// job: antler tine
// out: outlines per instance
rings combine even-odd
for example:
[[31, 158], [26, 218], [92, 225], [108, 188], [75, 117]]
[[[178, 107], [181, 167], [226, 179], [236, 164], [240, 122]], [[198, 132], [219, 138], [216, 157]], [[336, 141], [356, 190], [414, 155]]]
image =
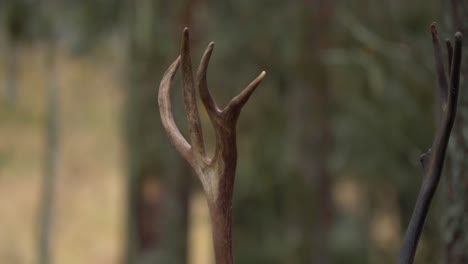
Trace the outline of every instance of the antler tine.
[[[265, 75], [264, 71], [239, 95], [232, 100], [224, 110], [220, 110], [209, 91], [207, 84], [207, 70], [213, 49], [214, 43], [209, 44], [201, 60], [197, 73], [197, 85], [199, 89], [201, 99], [209, 115], [215, 131], [216, 143], [214, 157], [210, 160], [206, 155], [198, 111], [190, 58], [188, 29], [185, 27], [182, 38], [181, 56], [169, 68], [162, 80], [159, 95], [159, 102], [161, 110], [161, 116], [164, 128], [177, 149], [192, 167], [202, 184], [208, 203], [210, 214], [215, 260], [216, 264], [234, 264], [232, 250], [232, 202], [237, 160], [237, 153], [236, 122], [241, 109]], [[181, 135], [174, 122], [170, 107], [169, 93], [170, 85], [180, 61], [182, 65], [183, 85], [185, 109], [189, 125], [190, 138], [192, 146]]]
[[202, 102], [210, 117], [213, 118], [212, 115], [217, 115], [221, 112], [213, 98], [208, 88], [207, 81], [207, 70], [211, 56], [214, 46], [214, 42], [211, 42], [206, 49], [202, 58], [199, 65], [197, 73], [197, 85], [199, 88], [200, 97]]
[[266, 74], [266, 72], [262, 71], [259, 76], [252, 81], [240, 94], [233, 98], [223, 110], [223, 112], [229, 113], [230, 112], [240, 112], [240, 111], [244, 105], [245, 105], [252, 94], [261, 82]]
[[447, 53], [448, 61], [448, 67], [449, 67], [448, 71], [449, 75], [451, 74], [452, 70], [451, 65], [452, 67], [453, 51], [453, 47], [449, 39], [447, 39], [446, 42]]
[[190, 137], [191, 142], [196, 153], [201, 154], [203, 157], [205, 154], [205, 148], [199, 114], [197, 106], [196, 97], [196, 91], [194, 87], [194, 82], [190, 54], [189, 34], [189, 30], [186, 26], [183, 31], [183, 34], [181, 48], [182, 72], [183, 76], [183, 89], [184, 103], [186, 111]]
[[447, 78], [444, 65], [443, 60], [442, 50], [439, 42], [439, 38], [436, 26], [436, 22], [431, 24], [431, 29], [432, 39], [434, 51], [436, 69], [436, 73], [437, 77], [438, 87], [441, 99], [441, 103], [445, 105], [447, 98], [448, 87]]
[[164, 74], [160, 84], [159, 92], [158, 97], [158, 101], [162, 123], [165, 130], [176, 149], [188, 163], [192, 164], [191, 151], [191, 146], [182, 135], [176, 125], [173, 117], [171, 109], [170, 92], [171, 84], [175, 74], [180, 64], [180, 55], [171, 65]]

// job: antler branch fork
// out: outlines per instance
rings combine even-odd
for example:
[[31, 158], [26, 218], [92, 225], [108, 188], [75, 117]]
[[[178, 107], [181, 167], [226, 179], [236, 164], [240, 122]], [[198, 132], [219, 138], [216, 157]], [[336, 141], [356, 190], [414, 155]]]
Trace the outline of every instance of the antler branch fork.
[[[170, 140], [180, 154], [190, 165], [200, 180], [207, 198], [211, 219], [213, 240], [216, 264], [233, 264], [232, 245], [232, 200], [237, 161], [236, 126], [241, 110], [260, 83], [265, 75], [264, 71], [256, 78], [237, 96], [232, 99], [223, 110], [219, 108], [208, 89], [207, 82], [207, 70], [214, 46], [213, 41], [209, 44], [200, 62], [196, 76], [196, 83], [194, 80], [190, 55], [189, 31], [187, 27], [183, 31], [180, 55], [166, 71], [160, 84], [158, 100], [162, 124]], [[185, 139], [177, 127], [172, 114], [170, 96], [171, 84], [175, 74], [181, 65], [182, 71], [183, 96], [189, 132], [190, 143]], [[205, 148], [202, 130], [197, 104], [195, 85], [199, 91], [201, 100], [207, 112], [215, 132], [215, 151], [212, 157], [208, 155]]]

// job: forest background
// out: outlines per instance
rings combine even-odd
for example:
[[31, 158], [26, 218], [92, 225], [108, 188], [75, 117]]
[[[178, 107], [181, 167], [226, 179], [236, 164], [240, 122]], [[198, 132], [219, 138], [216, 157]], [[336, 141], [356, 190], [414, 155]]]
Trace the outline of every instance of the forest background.
[[[436, 118], [434, 113], [436, 81], [429, 25], [437, 20], [442, 40], [459, 30], [468, 36], [468, 0], [437, 1], [303, 0], [298, 1], [130, 0], [60, 1], [55, 0], [1, 0], [0, 10], [0, 263], [12, 264], [87, 263], [171, 263], [213, 264], [208, 211], [198, 182], [170, 144], [161, 126], [157, 102], [159, 82], [165, 70], [177, 56], [183, 26], [191, 28], [192, 57], [195, 67], [210, 40], [216, 43], [209, 74], [209, 85], [218, 101], [225, 103], [263, 69], [268, 74], [243, 111], [238, 126], [239, 157], [233, 207], [234, 255], [237, 263], [361, 263], [395, 263], [401, 240], [411, 213], [423, 174], [418, 157], [430, 147]], [[463, 59], [460, 106], [451, 141], [442, 182], [428, 218], [415, 263], [468, 263], [468, 163], [464, 162], [468, 152], [468, 95], [466, 82], [468, 54]], [[186, 135], [179, 75], [172, 96], [177, 122]], [[208, 145], [212, 150], [214, 137], [206, 113], [201, 112]]]

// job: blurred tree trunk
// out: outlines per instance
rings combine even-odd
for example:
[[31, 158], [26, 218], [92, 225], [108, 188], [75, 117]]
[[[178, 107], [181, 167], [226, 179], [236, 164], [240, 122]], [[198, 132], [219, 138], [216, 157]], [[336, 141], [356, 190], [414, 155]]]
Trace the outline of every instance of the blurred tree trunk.
[[[171, 22], [165, 21], [172, 19], [169, 8], [171, 1], [139, 0], [129, 2], [129, 38], [127, 70], [128, 82], [125, 129], [126, 133], [128, 160], [128, 190], [126, 264], [159, 263], [187, 263], [188, 190], [186, 172], [181, 167], [180, 159], [170, 150], [168, 141], [160, 124], [157, 101], [157, 92], [161, 76], [165, 69], [176, 56], [174, 50], [165, 45], [175, 44], [164, 30], [170, 27]], [[169, 59], [168, 54], [174, 54]]]
[[42, 180], [41, 195], [39, 211], [39, 228], [38, 251], [38, 264], [44, 264], [51, 263], [51, 232], [53, 212], [55, 197], [55, 188], [57, 169], [58, 149], [59, 145], [58, 141], [59, 133], [59, 118], [58, 95], [57, 70], [57, 58], [55, 32], [49, 29], [47, 33], [48, 35], [48, 44], [45, 57], [46, 87], [47, 91], [46, 134], [45, 158], [44, 174]]
[[451, 37], [453, 32], [460, 31], [464, 34], [464, 50], [462, 62], [462, 74], [464, 81], [461, 82], [459, 105], [454, 130], [452, 133], [450, 145], [448, 149], [448, 157], [446, 167], [446, 175], [443, 187], [444, 187], [442, 212], [442, 235], [445, 247], [445, 263], [455, 264], [468, 263], [468, 165], [467, 161], [468, 157], [468, 136], [466, 132], [468, 128], [468, 58], [467, 42], [466, 39], [468, 35], [468, 2], [460, 0], [453, 0], [449, 1], [442, 1], [443, 13], [446, 22], [452, 24], [449, 31]]
[[166, 61], [160, 56], [158, 48], [162, 44], [154, 43], [154, 28], [158, 27], [155, 13], [158, 2], [149, 0], [140, 0], [138, 1], [129, 1], [129, 39], [127, 68], [128, 80], [126, 108], [126, 120], [125, 127], [127, 143], [128, 163], [128, 182], [127, 243], [126, 263], [131, 264], [162, 263], [163, 250], [161, 233], [164, 229], [162, 207], [166, 197], [164, 173], [162, 166], [161, 130], [158, 122], [156, 97], [157, 81], [153, 76]]
[[5, 91], [6, 97], [9, 103], [13, 105], [17, 105], [17, 95], [18, 91], [17, 87], [18, 69], [18, 50], [17, 43], [12, 39], [9, 36], [6, 40], [6, 66]]
[[[172, 223], [177, 223], [174, 229], [178, 231], [175, 235], [175, 239], [172, 239], [174, 252], [179, 258], [177, 263], [188, 263], [189, 240], [188, 240], [190, 220], [189, 217], [189, 208], [192, 186], [193, 173], [189, 165], [174, 151], [173, 160], [174, 165], [172, 169], [172, 181], [171, 185], [174, 193], [174, 207], [179, 213], [172, 216], [176, 218], [171, 220]], [[181, 28], [186, 26], [190, 28], [191, 47], [196, 47], [198, 36], [197, 26], [195, 28], [194, 17], [201, 1], [202, 0], [185, 0], [182, 10], [182, 20], [181, 18], [182, 27], [176, 28], [175, 33], [176, 39], [175, 43], [177, 50], [180, 39]], [[174, 107], [178, 107], [179, 104], [174, 103]]]
[[18, 45], [24, 33], [25, 23], [24, 15], [26, 14], [23, 9], [22, 11], [23, 5], [20, 3], [12, 1], [5, 1], [0, 7], [4, 9], [0, 14], [1, 15], [5, 15], [5, 20], [4, 18], [6, 33], [6, 62], [5, 94], [9, 103], [15, 105], [17, 101], [18, 88], [17, 84], [18, 68]]
[[301, 26], [301, 40], [299, 44], [299, 56], [296, 73], [297, 87], [291, 93], [291, 127], [295, 131], [298, 149], [297, 154], [297, 162], [298, 173], [302, 176], [304, 183], [303, 197], [307, 199], [302, 210], [303, 231], [305, 240], [303, 245], [305, 263], [330, 264], [329, 240], [332, 221], [331, 180], [329, 165], [329, 158], [332, 146], [331, 115], [332, 94], [327, 69], [320, 56], [323, 50], [329, 46], [331, 35], [331, 27], [334, 3], [327, 0], [302, 0], [300, 12]]

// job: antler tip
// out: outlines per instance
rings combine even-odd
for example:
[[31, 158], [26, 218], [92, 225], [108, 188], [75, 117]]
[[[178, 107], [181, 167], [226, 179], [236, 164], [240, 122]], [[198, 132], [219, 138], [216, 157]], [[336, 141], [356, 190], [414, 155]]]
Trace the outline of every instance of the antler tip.
[[210, 53], [213, 51], [215, 44], [213, 41], [211, 42], [210, 42], [205, 52], [206, 54], [207, 52]]
[[253, 89], [255, 89], [262, 81], [266, 74], [266, 71], [262, 71], [258, 76], [258, 77], [253, 80], [255, 81], [252, 81], [251, 86], [253, 83]]
[[187, 27], [186, 26], [183, 30], [182, 42], [186, 45], [188, 44], [189, 38], [189, 28]]
[[257, 76], [256, 81], [260, 83], [262, 81], [266, 74], [266, 71], [262, 71], [258, 77]]
[[461, 41], [463, 37], [463, 34], [460, 32], [456, 32], [454, 38], [455, 36], [455, 40], [457, 41]]

